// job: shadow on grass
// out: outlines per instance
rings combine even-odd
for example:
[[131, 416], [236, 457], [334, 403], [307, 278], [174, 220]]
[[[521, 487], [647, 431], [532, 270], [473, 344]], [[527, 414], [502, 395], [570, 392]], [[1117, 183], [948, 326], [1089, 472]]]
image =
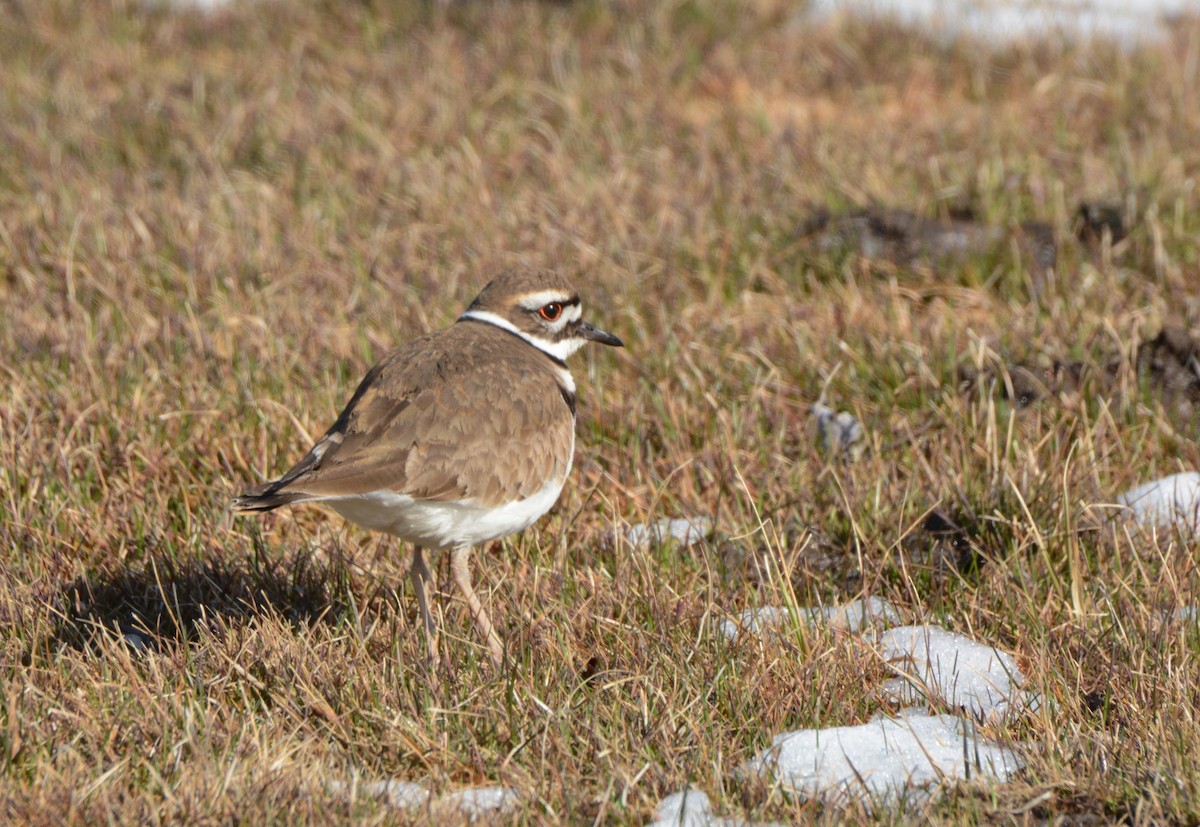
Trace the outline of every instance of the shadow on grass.
[[274, 616], [293, 624], [335, 623], [353, 611], [346, 566], [339, 562], [314, 562], [308, 550], [293, 552], [282, 558], [269, 558], [259, 538], [255, 537], [253, 554], [228, 560], [219, 558], [179, 561], [167, 555], [155, 555], [133, 568], [85, 575], [66, 585], [56, 596], [58, 622], [54, 634], [44, 644], [51, 652], [65, 645], [77, 649], [89, 649], [99, 636], [119, 636], [133, 648], [158, 648], [193, 641], [202, 630], [219, 631], [219, 620]]

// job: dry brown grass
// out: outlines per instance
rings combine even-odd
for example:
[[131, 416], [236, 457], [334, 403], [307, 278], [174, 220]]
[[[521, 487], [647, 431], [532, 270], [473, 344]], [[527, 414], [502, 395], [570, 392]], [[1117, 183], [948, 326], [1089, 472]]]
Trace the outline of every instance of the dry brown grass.
[[[1015, 730], [1030, 766], [1016, 782], [994, 790], [964, 789], [936, 806], [937, 821], [1200, 820], [1199, 635], [1161, 617], [1199, 598], [1193, 541], [1095, 527], [1082, 507], [1155, 476], [1200, 465], [1195, 414], [1165, 401], [1133, 371], [1135, 347], [1168, 320], [1199, 326], [1200, 35], [1185, 26], [1158, 51], [943, 46], [876, 26], [806, 27], [784, 1], [680, 0], [664, 3], [250, 3], [211, 15], [142, 10], [134, 3], [14, 2], [0, 14], [0, 397], [0, 817], [34, 823], [383, 821], [395, 816], [371, 801], [346, 802], [324, 792], [327, 779], [406, 777], [442, 790], [496, 782], [520, 789], [523, 823], [643, 823], [660, 797], [693, 782], [730, 815], [823, 822], [847, 817], [738, 783], [732, 771], [782, 729], [859, 723], [884, 707], [863, 682], [884, 668], [853, 642], [815, 631], [728, 646], [714, 621], [748, 605], [844, 600], [864, 591], [1015, 652], [1048, 702]], [[420, 668], [423, 643], [396, 549], [315, 508], [231, 520], [227, 501], [245, 484], [283, 469], [334, 416], [365, 367], [391, 344], [447, 323], [492, 272], [522, 260], [557, 267], [583, 278], [590, 315], [626, 340], [626, 352], [581, 355], [578, 467], [557, 509], [534, 529], [476, 555], [476, 580], [510, 647], [511, 668], [495, 673], [457, 602], [445, 611], [454, 676], [434, 695]], [[808, 210], [876, 202], [938, 214], [965, 204], [994, 224], [1050, 221], [1061, 239], [1056, 279], [1037, 288], [1016, 255], [915, 270], [814, 254], [794, 237]], [[1099, 366], [1123, 358], [1115, 379], [1016, 410], [984, 383], [960, 394], [959, 367], [1002, 361], [1069, 359]], [[725, 543], [641, 552], [603, 542], [623, 522], [677, 513], [716, 515]], [[1070, 218], [1077, 200], [1130, 196], [1138, 221], [1127, 241], [1099, 252], [1073, 241]], [[806, 408], [824, 392], [869, 428], [867, 458], [847, 466], [822, 454]], [[964, 570], [923, 564], [913, 529], [937, 506], [964, 523], [978, 552]], [[762, 557], [784, 562], [783, 575], [751, 576]], [[122, 637], [136, 630], [152, 644], [139, 654]]]

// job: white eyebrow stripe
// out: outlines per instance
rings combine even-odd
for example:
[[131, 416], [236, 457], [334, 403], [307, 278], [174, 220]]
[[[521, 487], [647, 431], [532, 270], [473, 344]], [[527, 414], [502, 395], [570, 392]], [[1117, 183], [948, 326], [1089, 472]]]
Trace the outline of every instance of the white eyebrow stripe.
[[566, 305], [574, 300], [577, 304], [578, 300], [574, 295], [562, 290], [545, 290], [523, 294], [518, 300], [518, 304], [523, 308], [529, 310], [536, 310], [550, 303], [555, 302]]

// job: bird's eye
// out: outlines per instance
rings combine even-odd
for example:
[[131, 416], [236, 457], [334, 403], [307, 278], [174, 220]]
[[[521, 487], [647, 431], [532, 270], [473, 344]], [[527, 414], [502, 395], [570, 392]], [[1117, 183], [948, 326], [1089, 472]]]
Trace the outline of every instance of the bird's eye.
[[539, 311], [540, 315], [545, 319], [552, 322], [557, 320], [560, 316], [563, 308], [561, 304], [557, 302], [551, 302], [542, 307]]

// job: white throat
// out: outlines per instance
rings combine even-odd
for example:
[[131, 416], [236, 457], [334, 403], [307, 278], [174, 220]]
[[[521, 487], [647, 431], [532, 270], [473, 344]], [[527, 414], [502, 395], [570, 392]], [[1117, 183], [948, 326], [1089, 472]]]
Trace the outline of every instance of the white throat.
[[558, 341], [549, 341], [532, 336], [520, 330], [504, 318], [489, 311], [471, 310], [464, 312], [460, 319], [469, 319], [493, 325], [516, 335], [530, 344], [558, 360], [564, 361], [573, 354], [584, 344], [584, 340], [580, 338], [571, 338]]

